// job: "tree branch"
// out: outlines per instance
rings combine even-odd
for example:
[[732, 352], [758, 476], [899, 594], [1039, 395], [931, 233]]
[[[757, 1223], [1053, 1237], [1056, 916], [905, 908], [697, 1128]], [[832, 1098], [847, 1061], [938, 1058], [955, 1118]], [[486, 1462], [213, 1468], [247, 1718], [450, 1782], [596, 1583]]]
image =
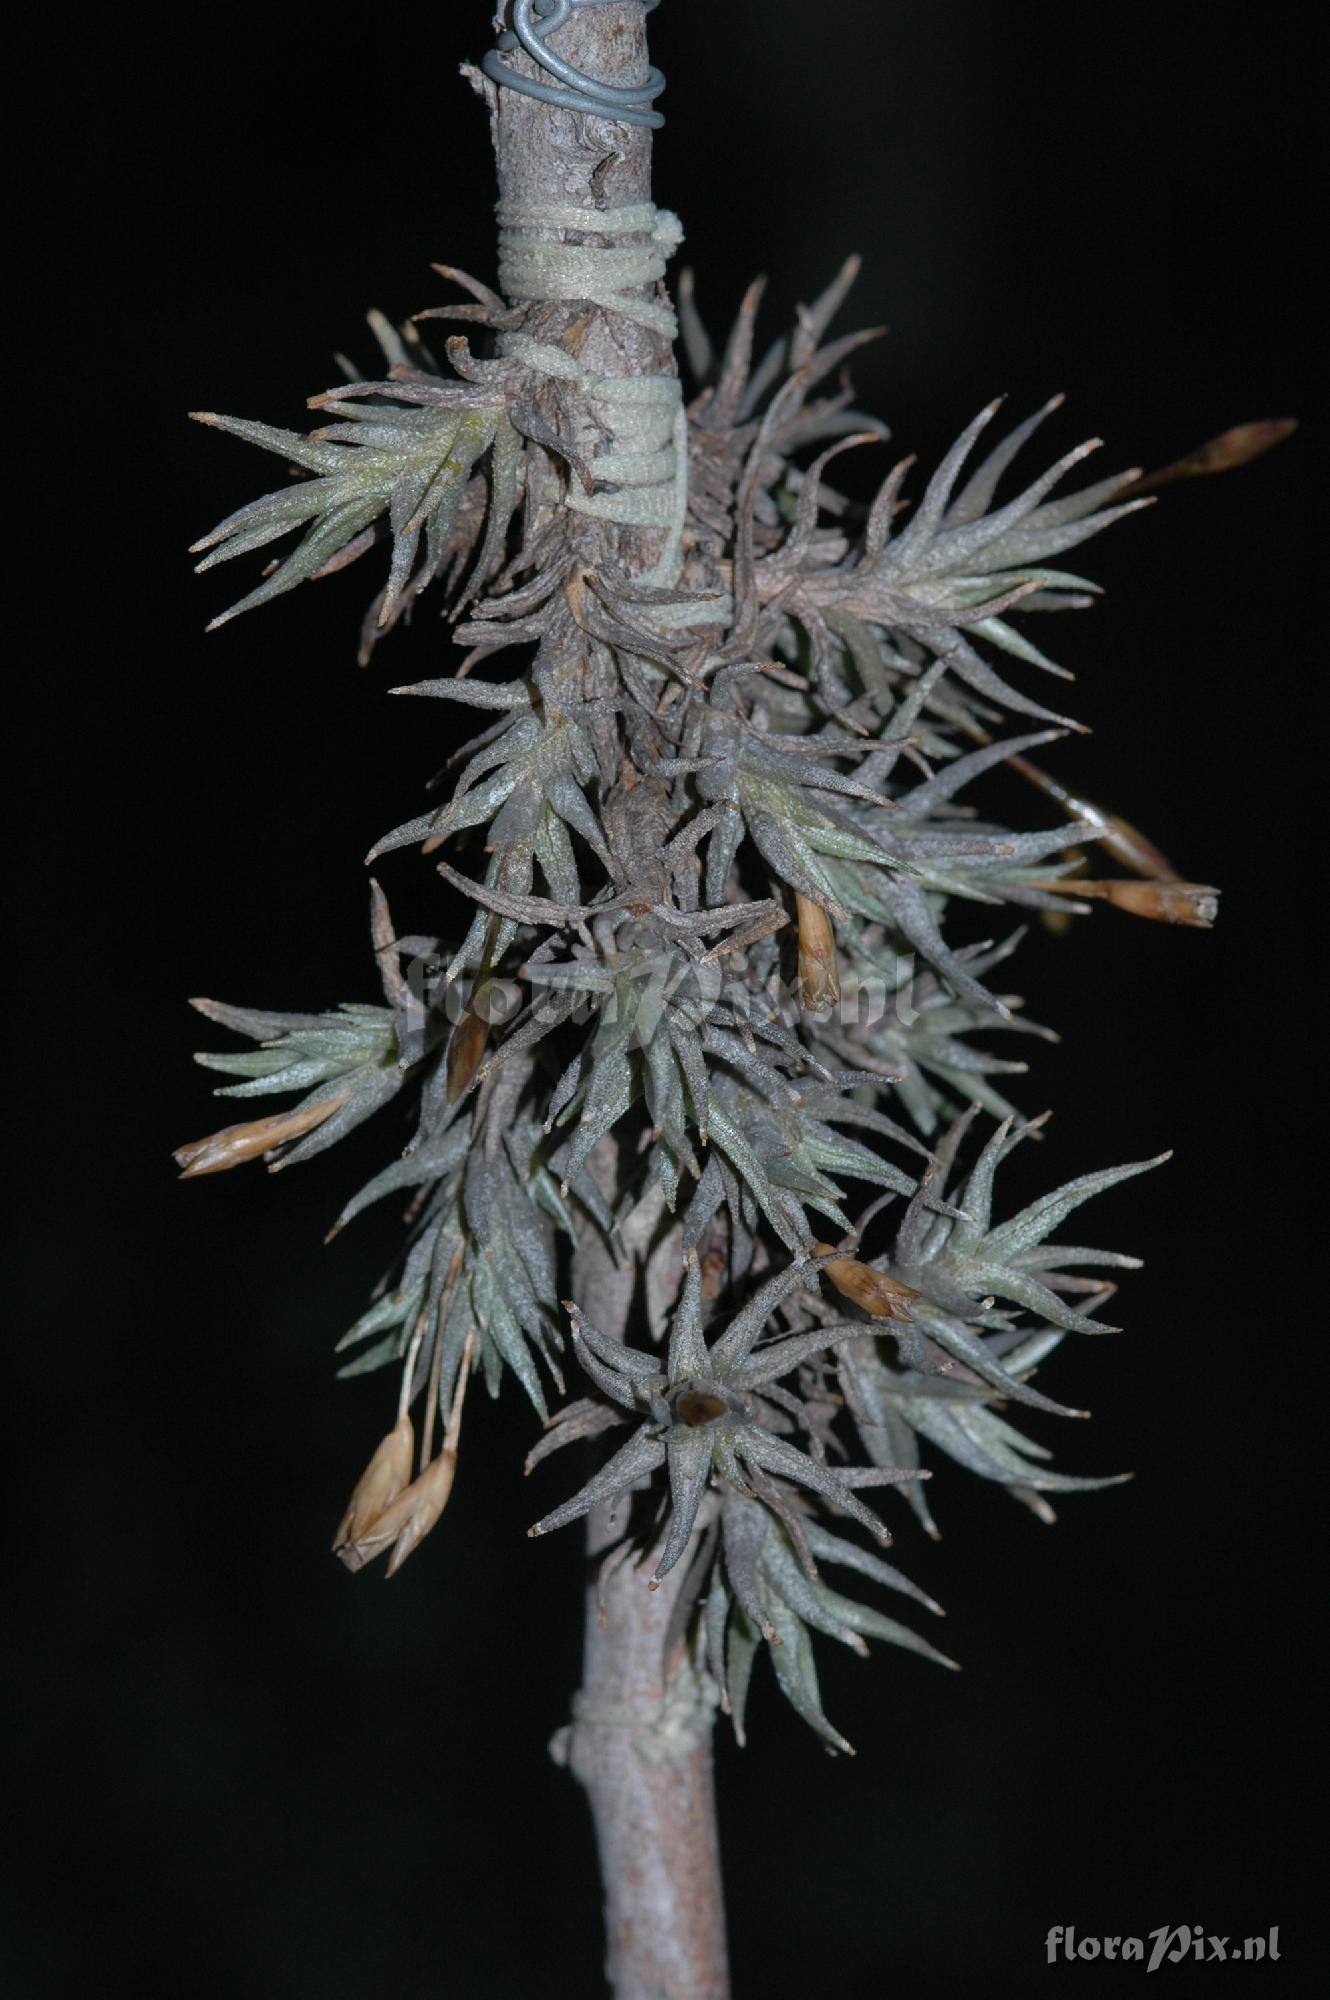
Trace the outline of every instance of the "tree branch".
[[[607, 1974], [617, 2000], [726, 2000], [729, 1991], [711, 1750], [715, 1695], [678, 1646], [667, 1662], [665, 1641], [688, 1563], [680, 1563], [654, 1592], [646, 1587], [653, 1560], [616, 1562], [600, 1581], [603, 1559], [623, 1533], [604, 1506], [589, 1518], [584, 1680], [566, 1745], [567, 1763], [589, 1794], [605, 1891]], [[645, 1278], [652, 1279], [656, 1262], [678, 1275], [676, 1232], [670, 1231], [647, 1272], [646, 1253], [657, 1210], [644, 1203], [623, 1226], [631, 1255], [616, 1266], [598, 1237], [579, 1246], [576, 1271], [577, 1298], [602, 1332], [624, 1338]]]
[[[728, 1984], [711, 1759], [714, 1690], [693, 1669], [682, 1646], [666, 1661], [666, 1639], [687, 1566], [680, 1563], [659, 1590], [647, 1589], [647, 1567], [626, 1560], [611, 1567], [598, 1590], [603, 1557], [622, 1534], [605, 1508], [590, 1516], [584, 1683], [564, 1745], [568, 1764], [588, 1793], [595, 1822], [605, 1892], [608, 1976], [618, 2000], [725, 2000]], [[562, 109], [476, 76], [490, 109], [501, 201], [603, 211], [646, 204], [651, 200], [651, 131], [644, 127]], [[546, 300], [525, 307], [522, 332], [574, 355], [582, 368], [603, 376], [674, 376], [676, 369], [669, 336], [589, 302]], [[549, 40], [556, 53], [606, 84], [640, 84], [648, 71], [643, 0], [604, 0], [575, 10]], [[644, 1202], [624, 1226], [628, 1257], [613, 1260], [596, 1232], [588, 1230], [577, 1248], [574, 1285], [579, 1302], [604, 1333], [623, 1337], [644, 1277], [660, 1205]], [[661, 552], [660, 529], [573, 517], [579, 561], [588, 572], [612, 555], [619, 574], [642, 574]], [[670, 1296], [680, 1267], [677, 1231], [667, 1236]], [[525, 75], [538, 75], [533, 61], [519, 49], [507, 59]], [[612, 1177], [617, 1151], [609, 1141], [600, 1158]], [[551, 229], [551, 238], [583, 241], [574, 230]]]

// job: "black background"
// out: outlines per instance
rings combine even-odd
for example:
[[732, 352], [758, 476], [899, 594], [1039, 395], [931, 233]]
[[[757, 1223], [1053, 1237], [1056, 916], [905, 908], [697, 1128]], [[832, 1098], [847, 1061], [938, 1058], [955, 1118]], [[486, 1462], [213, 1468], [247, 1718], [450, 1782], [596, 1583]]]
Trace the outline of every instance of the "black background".
[[[34, 263], [16, 315], [27, 352], [9, 394], [36, 421], [38, 506], [12, 544], [13, 600], [42, 621], [10, 660], [13, 695], [54, 698], [18, 730], [11, 872], [34, 897], [17, 920], [10, 1078], [30, 1110], [9, 1199], [20, 1291], [7, 1354], [22, 1473], [6, 1540], [18, 1779], [9, 1888], [23, 1994], [292, 1996], [589, 1994], [601, 1990], [592, 1847], [582, 1799], [544, 1753], [577, 1679], [578, 1538], [525, 1539], [570, 1472], [517, 1476], [532, 1427], [515, 1397], [472, 1406], [450, 1514], [397, 1580], [343, 1574], [326, 1549], [346, 1492], [392, 1412], [389, 1375], [337, 1385], [329, 1351], [391, 1251], [391, 1212], [321, 1248], [330, 1216], [396, 1141], [376, 1125], [298, 1174], [175, 1184], [168, 1149], [222, 1121], [188, 1053], [205, 1041], [186, 994], [297, 1008], [372, 997], [360, 856], [374, 835], [412, 813], [450, 735], [382, 690], [440, 669], [429, 619], [356, 671], [354, 636], [370, 580], [358, 570], [204, 638], [239, 577], [192, 578], [183, 546], [271, 477], [252, 452], [183, 421], [198, 406], [296, 424], [339, 348], [370, 360], [365, 306], [403, 313], [442, 297], [431, 257], [492, 275], [491, 170], [482, 115], [455, 70], [486, 45], [479, 0], [322, 26], [301, 10], [179, 15], [151, 32], [113, 12], [89, 35], [38, 22], [22, 93], [38, 116], [18, 195]], [[1314, 420], [1308, 51], [1288, 5], [1247, 10], [1240, 29], [1200, 6], [829, 0], [817, 7], [664, 1], [652, 43], [670, 78], [656, 192], [683, 215], [704, 311], [723, 324], [753, 271], [769, 271], [772, 328], [855, 247], [867, 263], [845, 323], [889, 321], [890, 335], [855, 363], [862, 398], [927, 465], [995, 391], [1018, 416], [1061, 387], [1048, 453], [1097, 432], [1114, 463], [1156, 465], [1239, 419], [1300, 414], [1299, 437], [1239, 476], [1173, 489], [1084, 558], [1108, 599], [1055, 635], [1092, 737], [1054, 752], [1066, 777], [1143, 825], [1184, 870], [1227, 894], [1211, 936], [1100, 914], [1066, 938], [1032, 937], [1014, 981], [1065, 1041], [1036, 1053], [1019, 1101], [1058, 1113], [1010, 1193], [1176, 1144], [1173, 1166], [1106, 1196], [1086, 1233], [1146, 1256], [1121, 1299], [1125, 1335], [1064, 1348], [1048, 1385], [1096, 1414], [1057, 1445], [1077, 1470], [1136, 1469], [1128, 1488], [1067, 1503], [1052, 1531], [953, 1467], [935, 1480], [936, 1548], [899, 1515], [901, 1562], [945, 1603], [959, 1678], [880, 1650], [868, 1666], [821, 1644], [825, 1702], [861, 1754], [831, 1761], [759, 1676], [747, 1752], [718, 1751], [737, 1994], [950, 1993], [977, 1979], [1061, 1994], [1107, 1978], [1103, 1966], [1044, 1966], [1051, 1924], [1102, 1937], [1188, 1922], [1237, 1937], [1280, 1924], [1285, 1959], [1248, 1980], [1305, 1982], [1314, 1955], [1298, 1821], [1307, 1752], [1308, 1473], [1321, 1325], [1296, 1163], [1319, 1077], [1319, 996], [1304, 949], [1325, 891], [1311, 823], [1323, 648], [1309, 611]], [[434, 927], [432, 873], [399, 856], [384, 875], [401, 924]], [[1046, 824], [1038, 799], [1011, 793], [1023, 824]]]

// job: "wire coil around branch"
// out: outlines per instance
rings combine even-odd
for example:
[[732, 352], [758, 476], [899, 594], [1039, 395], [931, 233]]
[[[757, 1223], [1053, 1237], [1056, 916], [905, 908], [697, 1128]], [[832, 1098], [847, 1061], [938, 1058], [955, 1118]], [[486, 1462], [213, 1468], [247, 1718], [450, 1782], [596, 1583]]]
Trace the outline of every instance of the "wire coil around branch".
[[[617, 86], [598, 81], [549, 50], [546, 37], [563, 24], [575, 7], [608, 4], [608, 0], [513, 0], [512, 27], [501, 32], [496, 45], [482, 58], [482, 71], [499, 85], [562, 108], [609, 118], [628, 124], [659, 128], [665, 119], [650, 102], [666, 87], [661, 70], [649, 66], [646, 80], [639, 85]], [[502, 58], [520, 45], [551, 81], [524, 76]], [[658, 0], [644, 0], [649, 12]]]

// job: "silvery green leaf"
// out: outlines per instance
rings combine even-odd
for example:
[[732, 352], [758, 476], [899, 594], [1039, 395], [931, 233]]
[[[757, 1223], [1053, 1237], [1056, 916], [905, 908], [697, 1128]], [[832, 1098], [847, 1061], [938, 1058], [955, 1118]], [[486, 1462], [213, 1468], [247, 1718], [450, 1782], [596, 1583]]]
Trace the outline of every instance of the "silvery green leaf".
[[1152, 1159], [1086, 1174], [1030, 1205], [988, 1235], [985, 1246], [989, 1258], [1008, 1258], [1026, 1251], [1049, 1235], [1082, 1202], [1122, 1181], [1166, 1163], [1172, 1157], [1169, 1151]]
[[710, 1480], [712, 1465], [711, 1441], [703, 1431], [676, 1426], [664, 1437], [671, 1501], [671, 1516], [669, 1532], [653, 1573], [654, 1580], [658, 1582], [675, 1566], [684, 1553], [694, 1530], [700, 1505]]
[[776, 1642], [768, 1649], [781, 1690], [796, 1711], [831, 1749], [853, 1755], [852, 1746], [832, 1727], [822, 1710], [820, 1692], [811, 1643], [806, 1626], [774, 1590], [767, 1597], [768, 1616], [774, 1629]]
[[665, 1445], [645, 1427], [636, 1432], [573, 1498], [539, 1520], [529, 1532], [533, 1535], [543, 1535], [581, 1518], [600, 1502], [627, 1491], [640, 1479], [657, 1469], [665, 1461]]

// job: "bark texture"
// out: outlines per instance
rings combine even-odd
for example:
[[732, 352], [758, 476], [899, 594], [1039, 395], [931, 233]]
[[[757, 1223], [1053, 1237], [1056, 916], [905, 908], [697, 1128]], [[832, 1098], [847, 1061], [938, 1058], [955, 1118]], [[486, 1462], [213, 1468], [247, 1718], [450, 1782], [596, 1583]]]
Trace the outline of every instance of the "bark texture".
[[[589, 1795], [605, 1890], [607, 1974], [618, 2000], [726, 2000], [728, 1984], [711, 1753], [714, 1695], [678, 1645], [665, 1657], [670, 1622], [688, 1564], [680, 1564], [657, 1591], [647, 1589], [648, 1570], [629, 1561], [610, 1567], [598, 1589], [604, 1555], [620, 1538], [624, 1523], [600, 1508], [590, 1516], [584, 1681], [560, 1752]], [[651, 199], [651, 130], [556, 108], [477, 77], [490, 108], [501, 198], [602, 210], [644, 203]], [[535, 303], [525, 313], [523, 331], [564, 347], [589, 369], [607, 375], [672, 375], [677, 371], [669, 338], [617, 315], [575, 301]], [[607, 83], [640, 83], [647, 71], [645, 10], [640, 0], [578, 8], [550, 40], [557, 53]], [[596, 1236], [582, 1242], [577, 1255], [576, 1295], [603, 1332], [622, 1337], [645, 1294], [649, 1243], [657, 1215], [645, 1204], [625, 1227], [629, 1257], [615, 1263]], [[581, 558], [588, 571], [609, 554], [628, 572], [646, 570], [660, 552], [663, 532], [587, 519], [577, 524]], [[532, 74], [534, 66], [520, 50], [509, 60]], [[613, 1172], [612, 1145], [604, 1163]]]
[[[510, 89], [500, 89], [478, 71], [471, 76], [489, 105], [500, 198], [607, 211], [651, 201], [652, 129], [564, 110]], [[577, 301], [536, 303], [527, 310], [521, 330], [532, 337], [562, 346], [588, 370], [607, 375], [675, 375], [677, 371], [671, 340], [652, 329]], [[645, 9], [641, 0], [604, 0], [604, 4], [577, 8], [549, 39], [550, 49], [599, 80], [612, 85], [640, 84], [648, 73]], [[578, 524], [588, 570], [610, 553], [629, 571], [648, 568], [662, 549], [663, 532], [585, 519]], [[504, 58], [515, 69], [538, 78], [536, 64], [519, 47]], [[551, 231], [553, 238], [579, 244], [589, 240], [575, 231]]]
[[[605, 1890], [607, 1974], [618, 2000], [724, 2000], [729, 1991], [711, 1750], [715, 1698], [677, 1644], [666, 1654], [671, 1618], [688, 1565], [680, 1563], [654, 1592], [645, 1583], [652, 1563], [616, 1563], [598, 1589], [603, 1556], [623, 1535], [622, 1507], [616, 1524], [605, 1507], [594, 1510], [588, 1524], [589, 1585], [586, 1610], [584, 1677], [567, 1743], [567, 1763], [589, 1794]], [[624, 1335], [635, 1306], [640, 1315], [650, 1217], [639, 1210], [626, 1227], [634, 1258], [617, 1267], [599, 1242], [585, 1244], [578, 1254], [577, 1291], [586, 1311], [603, 1331]]]

